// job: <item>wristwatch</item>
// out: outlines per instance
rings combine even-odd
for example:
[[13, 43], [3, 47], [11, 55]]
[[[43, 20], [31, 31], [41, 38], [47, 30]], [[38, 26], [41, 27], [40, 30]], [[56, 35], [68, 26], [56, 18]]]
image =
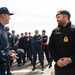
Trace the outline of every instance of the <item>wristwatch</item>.
[[70, 58], [69, 57], [69, 62], [72, 63], [72, 59]]

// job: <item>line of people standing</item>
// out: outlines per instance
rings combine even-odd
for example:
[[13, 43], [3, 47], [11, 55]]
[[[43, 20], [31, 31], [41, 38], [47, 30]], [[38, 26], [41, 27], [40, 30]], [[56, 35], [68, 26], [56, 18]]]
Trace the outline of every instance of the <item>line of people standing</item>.
[[[5, 30], [8, 36], [9, 46], [10, 44], [10, 50], [14, 50], [14, 52], [17, 52], [18, 49], [21, 51], [20, 53], [20, 56], [19, 54], [16, 56], [20, 57], [17, 59], [18, 66], [24, 65], [26, 62], [26, 57], [28, 61], [29, 60], [30, 60], [32, 65], [33, 65], [32, 71], [34, 71], [36, 69], [36, 65], [37, 55], [38, 53], [39, 62], [40, 62], [42, 67], [41, 68], [43, 71], [44, 69], [44, 52], [50, 69], [51, 65], [52, 67], [52, 59], [50, 55], [50, 52], [49, 51], [47, 41], [48, 43], [48, 37], [45, 33], [47, 32], [44, 30], [42, 30], [42, 35], [40, 35], [38, 30], [35, 30], [35, 32], [34, 36], [31, 36], [31, 34], [29, 31], [29, 36], [27, 32], [24, 33], [26, 34], [21, 33], [21, 37], [19, 38], [16, 34], [15, 36], [15, 32], [13, 29], [11, 33], [9, 31], [9, 27], [5, 27], [6, 29]], [[10, 65], [10, 66], [8, 66], [7, 74], [10, 75], [11, 75], [10, 69], [11, 64], [12, 66], [13, 60], [14, 59], [10, 59], [10, 63], [9, 61]], [[23, 52], [23, 53], [22, 53], [21, 53], [22, 51]], [[24, 53], [24, 56], [23, 55], [23, 54]]]
[[21, 37], [19, 39], [19, 48], [23, 49], [25, 53], [24, 54], [23, 63], [22, 63], [20, 58], [20, 61], [19, 66], [21, 66], [21, 62], [23, 66], [26, 62], [26, 56], [28, 61], [28, 58], [31, 62], [31, 63], [33, 66], [32, 70], [35, 70], [36, 69], [35, 64], [36, 66], [37, 54], [38, 52], [39, 60], [42, 66], [42, 70], [44, 70], [44, 53], [45, 51], [46, 58], [48, 62], [49, 68], [52, 66], [52, 59], [49, 54], [50, 54], [48, 48], [47, 42], [48, 40], [48, 36], [44, 34], [47, 32], [44, 30], [42, 31], [42, 35], [40, 35], [38, 30], [35, 30], [35, 32], [34, 36], [31, 36], [31, 34], [29, 31], [29, 36], [27, 32], [25, 32], [25, 36], [22, 32], [21, 35]]

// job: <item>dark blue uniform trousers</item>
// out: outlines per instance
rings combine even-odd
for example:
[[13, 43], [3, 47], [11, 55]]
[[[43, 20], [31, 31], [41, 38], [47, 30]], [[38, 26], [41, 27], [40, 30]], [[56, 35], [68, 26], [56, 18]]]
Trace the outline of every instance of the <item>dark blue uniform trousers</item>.
[[40, 62], [43, 67], [44, 65], [43, 58], [43, 54], [42, 47], [40, 46], [37, 46], [33, 47], [33, 52], [32, 50], [33, 54], [33, 65], [35, 68], [36, 62], [37, 53], [38, 53], [39, 59]]
[[0, 72], [0, 75], [5, 75], [5, 72]]
[[25, 63], [26, 56], [26, 52], [28, 55], [28, 57], [31, 62], [32, 62], [32, 52], [31, 48], [28, 48], [23, 51], [25, 51], [23, 60]]
[[28, 55], [30, 61], [32, 62], [32, 49], [30, 47], [27, 51]]
[[3, 63], [1, 64], [0, 62], [0, 75], [5, 75], [6, 67], [7, 67], [7, 63]]

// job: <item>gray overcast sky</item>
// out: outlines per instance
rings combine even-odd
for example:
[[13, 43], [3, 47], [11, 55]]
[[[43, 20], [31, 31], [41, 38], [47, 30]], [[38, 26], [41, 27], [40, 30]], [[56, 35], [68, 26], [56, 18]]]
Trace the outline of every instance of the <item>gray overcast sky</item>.
[[75, 2], [74, 0], [0, 0], [0, 7], [6, 6], [10, 11], [11, 12], [15, 13], [13, 14], [15, 15], [11, 16], [11, 19], [9, 24], [7, 25], [9, 26], [11, 30], [10, 31], [13, 29], [16, 31], [16, 34], [23, 32], [23, 33], [26, 32], [32, 32], [32, 36], [34, 33], [34, 32], [36, 29], [40, 31], [40, 33], [41, 35], [41, 31], [44, 29], [45, 29], [47, 33], [45, 34], [50, 35], [52, 30], [57, 26], [56, 18], [55, 16], [57, 12], [57, 11], [62, 10], [68, 10], [71, 14], [71, 20], [74, 25], [75, 23], [75, 12], [74, 8]]

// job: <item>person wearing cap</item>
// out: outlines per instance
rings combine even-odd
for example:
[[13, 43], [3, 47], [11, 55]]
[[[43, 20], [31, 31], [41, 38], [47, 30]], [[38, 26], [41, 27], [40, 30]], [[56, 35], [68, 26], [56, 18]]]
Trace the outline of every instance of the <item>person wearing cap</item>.
[[35, 67], [36, 63], [37, 54], [38, 52], [39, 60], [40, 61], [42, 68], [42, 72], [44, 70], [44, 66], [43, 53], [42, 47], [41, 43], [42, 45], [42, 40], [43, 40], [41, 35], [39, 35], [39, 31], [37, 30], [35, 30], [35, 34], [32, 38], [32, 50], [33, 54], [32, 52], [33, 56], [33, 66], [32, 71], [33, 71], [37, 68]]
[[28, 48], [27, 50], [27, 46], [28, 40], [27, 42], [28, 34], [26, 31], [24, 36], [23, 37], [22, 42], [23, 46], [22, 44], [24, 51], [24, 55], [23, 62], [23, 66], [26, 62], [26, 55]]
[[[19, 45], [18, 45], [20, 49], [23, 49], [23, 37], [24, 37], [24, 34], [23, 33], [21, 33], [21, 37], [19, 38]], [[19, 59], [17, 61], [18, 62], [18, 66], [21, 66], [21, 64], [24, 57], [23, 58], [20, 58], [20, 56], [22, 56], [22, 53], [20, 53], [20, 51], [19, 52], [17, 51], [19, 53]], [[23, 50], [24, 51], [24, 50]], [[21, 55], [20, 55], [21, 54]]]
[[[0, 7], [0, 75], [5, 75], [5, 73], [7, 66], [7, 62], [10, 60], [8, 58], [10, 57], [8, 55], [10, 54], [8, 54], [10, 49], [9, 48], [8, 38], [6, 33], [4, 29], [5, 25], [9, 24], [10, 16], [11, 15], [13, 15], [13, 13], [10, 13], [8, 9], [5, 7]], [[10, 55], [14, 58], [15, 58], [15, 55]]]
[[27, 55], [27, 61], [29, 59], [31, 62], [32, 65], [32, 58], [30, 52], [31, 54], [31, 41], [29, 37], [27, 32], [25, 32], [25, 36], [23, 38], [23, 48], [25, 52], [25, 54], [23, 60], [23, 64], [25, 64], [26, 60], [26, 53]]
[[[14, 52], [13, 48], [14, 50], [14, 41], [13, 43], [14, 38], [13, 37], [9, 31], [10, 30], [9, 27], [6, 26], [4, 29], [6, 31], [8, 39], [9, 44], [9, 48], [11, 52], [13, 50]], [[9, 54], [9, 60], [7, 64], [7, 75], [12, 75], [10, 71], [11, 62], [12, 60]]]
[[55, 62], [55, 75], [75, 75], [75, 25], [72, 24], [70, 20], [71, 15], [70, 14], [67, 10], [60, 10], [62, 11], [58, 11], [56, 15], [56, 19], [58, 23], [58, 27], [57, 27], [53, 30], [49, 40], [48, 46], [50, 51], [50, 53], [52, 57]]
[[16, 51], [18, 48], [19, 41], [19, 37], [16, 35], [15, 34], [15, 30], [12, 30], [12, 35], [14, 39], [14, 50]]
[[[32, 60], [33, 62], [33, 58], [32, 49], [32, 36], [30, 31], [28, 36], [30, 40], [30, 51], [28, 53], [29, 56]], [[31, 64], [32, 64], [32, 63], [31, 62]]]
[[9, 46], [10, 50], [13, 50], [14, 48], [14, 39], [11, 33], [9, 32], [10, 28], [7, 26], [6, 25], [5, 30], [6, 31], [8, 38]]
[[23, 39], [24, 35], [25, 34], [21, 33], [21, 36], [19, 40], [19, 48], [23, 49]]
[[[42, 30], [42, 39], [43, 37], [42, 46], [43, 54], [45, 51], [45, 55], [50, 69], [51, 66], [52, 68], [52, 59], [49, 54], [48, 46], [47, 41], [48, 41], [48, 37], [45, 33], [47, 32], [44, 30]], [[44, 55], [43, 56], [44, 58]]]

